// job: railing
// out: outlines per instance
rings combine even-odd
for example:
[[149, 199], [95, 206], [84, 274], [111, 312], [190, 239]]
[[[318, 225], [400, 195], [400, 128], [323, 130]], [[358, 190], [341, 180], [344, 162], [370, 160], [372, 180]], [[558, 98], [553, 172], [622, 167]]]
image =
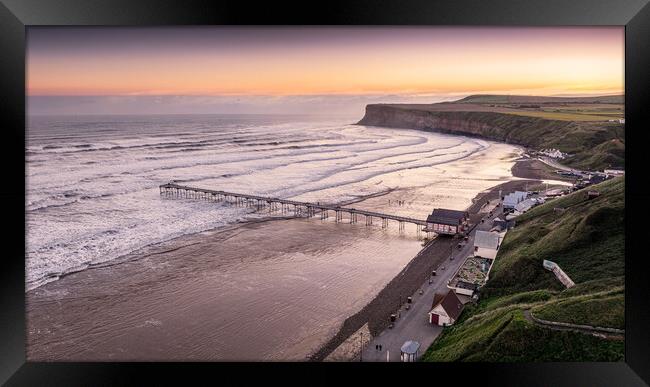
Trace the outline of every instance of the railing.
[[339, 212], [348, 213], [353, 216], [356, 223], [356, 214], [364, 215], [367, 218], [372, 219], [372, 217], [381, 218], [385, 223], [388, 219], [400, 222], [400, 230], [403, 226], [402, 223], [410, 223], [426, 227], [428, 223], [424, 220], [382, 213], [339, 206], [290, 200], [246, 194], [192, 187], [171, 183], [160, 185], [160, 195], [177, 195], [189, 192], [203, 194], [200, 199], [213, 199], [217, 200], [230, 197], [257, 201], [259, 203], [279, 203], [285, 205], [291, 205], [297, 207], [303, 207], [307, 209], [310, 216], [315, 214], [315, 209], [322, 211], [337, 211], [337, 221]]

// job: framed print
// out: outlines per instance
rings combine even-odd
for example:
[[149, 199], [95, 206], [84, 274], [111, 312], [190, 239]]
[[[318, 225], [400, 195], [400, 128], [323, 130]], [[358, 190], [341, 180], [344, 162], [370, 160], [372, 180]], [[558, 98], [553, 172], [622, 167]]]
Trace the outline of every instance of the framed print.
[[314, 12], [279, 4], [256, 6], [224, 3], [69, 1], [51, 3], [2, 1], [2, 103], [6, 117], [5, 188], [7, 253], [3, 273], [3, 379], [10, 385], [39, 384], [71, 385], [148, 383], [152, 375], [167, 384], [177, 372], [218, 376], [219, 384], [247, 384], [291, 374], [295, 383], [339, 384], [343, 372], [357, 373], [363, 382], [438, 378], [435, 373], [467, 375], [463, 381], [522, 385], [643, 385], [648, 382], [647, 286], [643, 247], [647, 211], [644, 159], [650, 7], [644, 2], [438, 2], [326, 4]]

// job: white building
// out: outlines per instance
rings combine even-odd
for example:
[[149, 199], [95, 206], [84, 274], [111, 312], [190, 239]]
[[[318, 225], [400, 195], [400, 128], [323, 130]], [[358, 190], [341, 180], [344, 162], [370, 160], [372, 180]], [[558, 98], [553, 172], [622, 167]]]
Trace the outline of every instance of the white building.
[[524, 213], [534, 206], [537, 205], [537, 200], [530, 198], [531, 199], [526, 199], [516, 204], [514, 208], [517, 212], [522, 213]]
[[474, 244], [474, 255], [479, 257], [486, 258], [495, 259], [500, 246], [501, 238], [499, 234], [495, 232], [490, 232], [477, 230], [475, 235]]
[[521, 191], [516, 191], [514, 192], [509, 194], [504, 197], [503, 202], [503, 208], [508, 209], [514, 209], [516, 205], [517, 204], [524, 200], [525, 200], [529, 193]]
[[449, 290], [446, 295], [436, 294], [434, 297], [432, 308], [429, 314], [429, 320], [431, 324], [442, 326], [452, 325], [459, 317], [462, 311], [464, 306], [456, 294], [454, 290]]

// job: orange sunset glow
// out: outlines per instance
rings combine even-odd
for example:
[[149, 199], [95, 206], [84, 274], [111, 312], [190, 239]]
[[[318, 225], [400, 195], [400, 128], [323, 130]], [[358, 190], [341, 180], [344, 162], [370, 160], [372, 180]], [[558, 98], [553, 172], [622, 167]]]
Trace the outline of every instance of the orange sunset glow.
[[27, 89], [29, 95], [275, 95], [421, 93], [454, 94], [485, 92], [501, 92], [544, 95], [564, 94], [623, 93], [624, 31], [617, 27], [595, 28], [392, 28], [265, 28], [190, 28], [171, 36], [172, 27], [159, 35], [148, 29], [107, 29], [96, 30], [70, 29], [66, 33], [52, 34], [39, 28], [28, 34]]

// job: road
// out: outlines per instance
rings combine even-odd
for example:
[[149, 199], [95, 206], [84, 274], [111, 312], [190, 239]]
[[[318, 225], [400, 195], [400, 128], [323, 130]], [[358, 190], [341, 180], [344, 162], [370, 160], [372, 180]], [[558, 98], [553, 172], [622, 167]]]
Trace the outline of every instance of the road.
[[572, 172], [580, 172], [580, 171], [563, 165], [561, 164], [557, 161], [551, 158], [541, 156], [537, 158], [537, 159], [542, 162], [555, 169], [560, 170]]
[[[432, 277], [433, 282], [430, 286], [427, 280], [412, 297], [413, 302], [409, 310], [405, 310], [405, 304], [401, 307], [399, 312], [401, 316], [395, 323], [393, 328], [384, 330], [381, 334], [369, 342], [362, 352], [362, 361], [387, 361], [387, 355], [390, 361], [400, 361], [400, 350], [405, 341], [412, 340], [420, 342], [420, 351], [418, 355], [422, 355], [435, 339], [442, 331], [443, 327], [430, 324], [428, 313], [431, 309], [435, 292], [446, 293], [448, 289], [446, 284], [466, 258], [473, 253], [473, 243], [476, 230], [489, 230], [491, 226], [491, 220], [499, 215], [502, 211], [493, 211], [493, 216], [488, 219], [487, 213], [485, 223], [479, 223], [470, 234], [468, 240], [462, 249], [454, 248], [452, 253], [454, 260], [448, 260], [437, 269], [437, 275]], [[378, 344], [382, 345], [382, 351], [375, 350]], [[418, 294], [420, 290], [424, 291], [422, 295]], [[444, 271], [440, 268], [444, 266]]]

